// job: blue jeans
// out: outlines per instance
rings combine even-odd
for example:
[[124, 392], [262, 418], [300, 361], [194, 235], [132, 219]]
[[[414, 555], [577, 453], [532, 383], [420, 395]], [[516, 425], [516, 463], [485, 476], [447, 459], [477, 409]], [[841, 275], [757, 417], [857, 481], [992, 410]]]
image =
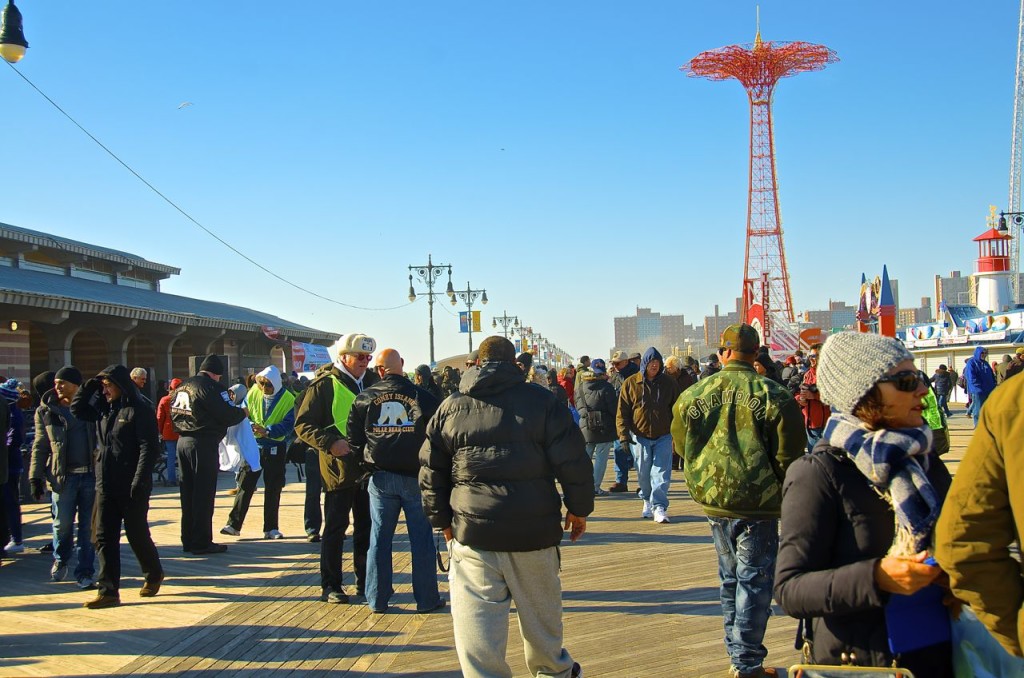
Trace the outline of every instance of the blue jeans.
[[806, 427], [807, 438], [808, 440], [806, 450], [809, 455], [812, 452], [815, 445], [823, 436], [823, 428], [816, 428]]
[[975, 427], [977, 426], [980, 410], [988, 396], [988, 394], [974, 393], [970, 395], [972, 399], [970, 407], [968, 411], [972, 416]]
[[720, 593], [724, 618], [725, 642], [732, 666], [743, 672], [752, 672], [762, 665], [768, 649], [762, 644], [770, 614], [778, 545], [778, 520], [748, 520], [712, 517], [708, 516], [719, 561]]
[[164, 441], [164, 446], [166, 458], [166, 473], [165, 477], [168, 482], [173, 483], [177, 483], [176, 463], [176, 452], [177, 440], [172, 441]]
[[952, 415], [948, 407], [948, 394], [936, 394], [936, 398], [938, 407], [942, 410], [947, 417]]
[[624, 485], [628, 484], [629, 469], [633, 467], [633, 457], [631, 453], [624, 449], [620, 441], [616, 440], [614, 443], [614, 461], [616, 469], [616, 482]]
[[649, 502], [654, 507], [668, 508], [669, 503], [668, 494], [671, 478], [673, 452], [671, 435], [667, 434], [656, 439], [651, 439], [636, 435], [637, 443], [632, 445], [633, 453], [636, 463], [640, 498]]
[[404, 511], [412, 559], [412, 582], [417, 611], [433, 611], [440, 603], [436, 571], [436, 556], [431, 527], [423, 510], [421, 494], [416, 477], [402, 475], [386, 471], [376, 471], [370, 478], [368, 488], [372, 526], [368, 553], [365, 591], [367, 603], [371, 609], [379, 611], [386, 609], [393, 590], [393, 541], [400, 511]]
[[[23, 469], [11, 470], [8, 483], [3, 485], [2, 492], [3, 509], [6, 513], [10, 534], [10, 540], [16, 544], [22, 544], [23, 538], [21, 502], [20, 495], [20, 477]], [[7, 545], [3, 544], [0, 548]]]
[[[96, 478], [93, 472], [77, 474], [67, 474], [61, 492], [52, 491], [54, 559], [56, 563], [65, 564], [69, 563], [73, 549], [77, 547], [77, 561], [74, 574], [76, 579], [86, 576], [92, 578], [95, 572], [95, 552], [92, 537], [92, 516], [96, 493]], [[78, 527], [76, 540], [74, 533], [76, 522]]]
[[586, 443], [586, 450], [593, 463], [594, 471], [594, 484], [595, 492], [599, 489], [605, 475], [609, 453], [613, 447], [613, 442], [605, 442], [601, 443]]

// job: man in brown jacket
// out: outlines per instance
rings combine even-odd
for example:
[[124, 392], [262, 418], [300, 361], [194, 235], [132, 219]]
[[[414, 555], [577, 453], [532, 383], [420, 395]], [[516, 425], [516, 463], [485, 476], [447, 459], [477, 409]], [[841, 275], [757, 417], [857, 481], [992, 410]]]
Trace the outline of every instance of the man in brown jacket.
[[1024, 532], [1024, 454], [1020, 445], [1024, 437], [1024, 379], [1007, 381], [1003, 388], [994, 390], [981, 412], [976, 430], [954, 478], [937, 525], [935, 557], [949, 575], [952, 590], [957, 597], [969, 604], [979, 619], [1010, 654], [1021, 657], [1024, 644], [1024, 578], [1020, 564], [1011, 556], [1010, 548]]
[[644, 353], [641, 363], [641, 370], [624, 381], [619, 395], [617, 417], [617, 433], [624, 450], [632, 449], [638, 476], [639, 496], [643, 500], [642, 518], [652, 518], [659, 523], [667, 523], [668, 492], [671, 480], [673, 448], [670, 430], [672, 419], [672, 408], [681, 391], [678, 381], [665, 373], [662, 356], [653, 346]]
[[374, 339], [363, 334], [346, 334], [328, 350], [335, 359], [332, 364], [320, 370], [297, 406], [294, 430], [298, 438], [317, 452], [325, 495], [324, 502], [324, 530], [321, 543], [321, 600], [333, 604], [348, 603], [349, 599], [342, 586], [342, 550], [351, 512], [353, 516], [353, 564], [356, 582], [356, 595], [363, 597], [371, 526], [370, 508], [364, 469], [359, 459], [351, 451], [347, 437], [348, 417], [356, 396], [378, 380], [376, 373], [368, 369], [376, 344]]

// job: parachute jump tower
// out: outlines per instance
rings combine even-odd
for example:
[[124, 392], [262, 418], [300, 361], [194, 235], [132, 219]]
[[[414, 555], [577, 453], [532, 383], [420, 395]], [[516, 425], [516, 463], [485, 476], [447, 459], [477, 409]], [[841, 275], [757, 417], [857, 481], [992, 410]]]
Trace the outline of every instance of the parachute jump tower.
[[679, 69], [691, 76], [717, 80], [736, 79], [744, 86], [750, 102], [750, 149], [747, 227], [742, 302], [745, 321], [760, 329], [763, 344], [778, 352], [792, 352], [799, 347], [797, 335], [790, 329], [794, 316], [785, 254], [778, 196], [772, 114], [772, 99], [775, 86], [779, 79], [808, 71], [820, 70], [839, 60], [835, 52], [825, 46], [803, 42], [763, 42], [758, 30], [753, 44], [732, 45], [701, 53]]

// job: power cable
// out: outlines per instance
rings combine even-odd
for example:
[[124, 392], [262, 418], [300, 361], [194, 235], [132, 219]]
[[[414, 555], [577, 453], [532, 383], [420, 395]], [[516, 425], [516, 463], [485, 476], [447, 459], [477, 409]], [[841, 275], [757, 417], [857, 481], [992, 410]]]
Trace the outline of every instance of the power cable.
[[91, 133], [12, 64], [5, 61], [10, 68], [32, 88], [81, 131], [149, 189], [196, 226], [240, 257], [276, 279], [295, 289], [327, 302], [348, 308], [366, 311], [388, 311], [406, 307], [414, 301], [391, 307], [377, 308], [358, 306], [327, 297], [304, 287], [281, 276], [245, 254], [198, 221], [182, 208], [148, 181]]

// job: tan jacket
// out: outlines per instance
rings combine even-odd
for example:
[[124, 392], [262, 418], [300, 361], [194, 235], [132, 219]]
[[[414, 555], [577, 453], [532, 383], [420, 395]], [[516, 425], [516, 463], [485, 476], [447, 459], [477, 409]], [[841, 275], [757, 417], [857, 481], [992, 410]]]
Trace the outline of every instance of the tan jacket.
[[978, 617], [1009, 653], [1021, 657], [1024, 640], [1024, 571], [1021, 564], [1011, 557], [1009, 548], [1024, 532], [1024, 451], [1021, 444], [1024, 439], [1024, 380], [1008, 380], [1001, 389], [994, 390], [982, 408], [978, 425], [954, 479], [937, 524], [935, 558], [949, 575], [954, 593], [969, 604]]

